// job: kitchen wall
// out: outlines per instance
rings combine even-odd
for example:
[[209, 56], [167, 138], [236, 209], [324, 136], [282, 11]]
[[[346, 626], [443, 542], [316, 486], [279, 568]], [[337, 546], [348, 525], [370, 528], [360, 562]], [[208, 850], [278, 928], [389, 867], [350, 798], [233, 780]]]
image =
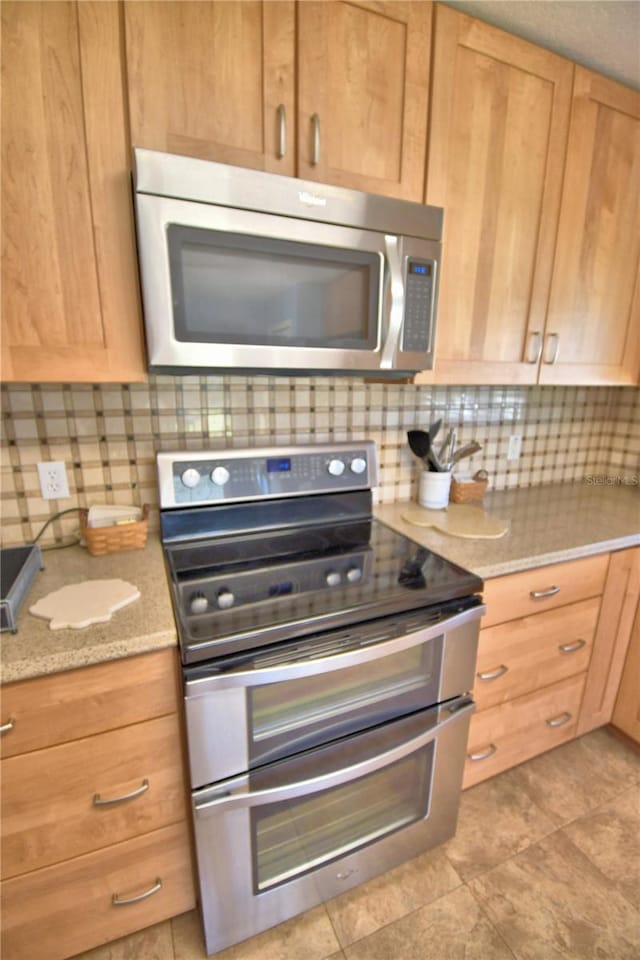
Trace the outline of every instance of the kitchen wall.
[[[2, 504], [0, 534], [5, 545], [30, 541], [52, 513], [72, 507], [104, 503], [157, 503], [155, 456], [157, 450], [238, 447], [285, 443], [325, 442], [369, 438], [377, 442], [381, 469], [377, 500], [384, 502], [415, 497], [419, 467], [407, 448], [406, 431], [443, 417], [443, 429], [455, 426], [461, 443], [476, 438], [484, 448], [467, 465], [467, 469], [487, 468], [494, 488], [499, 489], [559, 482], [631, 482], [640, 475], [640, 389], [628, 387], [438, 387], [376, 384], [341, 378], [207, 377], [150, 377], [148, 385], [11, 385], [2, 387]], [[41, 460], [61, 460], [66, 463], [71, 497], [60, 501], [41, 500], [36, 463]], [[53, 522], [41, 540], [44, 544], [73, 537], [78, 528], [77, 513]], [[505, 460], [509, 435], [522, 435], [522, 454], [518, 462]]]

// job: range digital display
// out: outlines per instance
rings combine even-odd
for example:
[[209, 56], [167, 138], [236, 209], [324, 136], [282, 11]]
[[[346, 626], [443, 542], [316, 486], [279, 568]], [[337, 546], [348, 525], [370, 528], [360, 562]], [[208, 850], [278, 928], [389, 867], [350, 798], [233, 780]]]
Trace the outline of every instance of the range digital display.
[[291, 459], [286, 457], [282, 458], [271, 458], [267, 459], [266, 464], [268, 473], [287, 473], [291, 471]]

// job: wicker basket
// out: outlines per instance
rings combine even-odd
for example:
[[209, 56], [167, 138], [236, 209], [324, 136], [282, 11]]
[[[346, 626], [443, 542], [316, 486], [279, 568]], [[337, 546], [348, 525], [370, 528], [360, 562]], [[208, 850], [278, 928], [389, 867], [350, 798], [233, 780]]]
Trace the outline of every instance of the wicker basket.
[[488, 485], [488, 479], [474, 480], [466, 482], [459, 482], [453, 477], [451, 482], [450, 501], [456, 503], [472, 503], [482, 501]]
[[98, 556], [117, 552], [144, 548], [147, 540], [149, 504], [145, 504], [142, 509], [142, 520], [131, 523], [117, 524], [105, 527], [87, 527], [88, 510], [82, 510], [80, 514], [80, 524], [81, 534], [91, 555]]

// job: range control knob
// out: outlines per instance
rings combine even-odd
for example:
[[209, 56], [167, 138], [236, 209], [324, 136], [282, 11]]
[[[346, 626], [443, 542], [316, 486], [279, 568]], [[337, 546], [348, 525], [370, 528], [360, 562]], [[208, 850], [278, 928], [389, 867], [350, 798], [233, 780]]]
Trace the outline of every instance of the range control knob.
[[188, 488], [193, 488], [197, 486], [201, 479], [199, 471], [195, 468], [187, 468], [181, 475], [181, 480], [184, 486]]
[[192, 595], [190, 602], [190, 609], [193, 614], [200, 614], [206, 612], [209, 606], [207, 598], [203, 593], [198, 591]]
[[211, 473], [211, 481], [218, 486], [224, 486], [228, 481], [230, 477], [228, 469], [223, 466], [216, 466]]
[[223, 588], [217, 593], [217, 604], [220, 609], [229, 609], [235, 604], [235, 596], [230, 590]]
[[355, 457], [350, 463], [350, 469], [352, 473], [359, 475], [365, 472], [367, 465], [366, 460], [361, 457]]
[[329, 570], [325, 575], [325, 582], [329, 587], [333, 587], [338, 586], [341, 582], [342, 578], [340, 572], [333, 570]]
[[355, 566], [351, 566], [347, 571], [346, 575], [348, 582], [355, 583], [361, 580], [362, 576], [362, 572], [361, 568]]
[[345, 468], [345, 465], [343, 461], [339, 459], [331, 459], [328, 464], [327, 469], [330, 475], [337, 477], [341, 476], [344, 472]]

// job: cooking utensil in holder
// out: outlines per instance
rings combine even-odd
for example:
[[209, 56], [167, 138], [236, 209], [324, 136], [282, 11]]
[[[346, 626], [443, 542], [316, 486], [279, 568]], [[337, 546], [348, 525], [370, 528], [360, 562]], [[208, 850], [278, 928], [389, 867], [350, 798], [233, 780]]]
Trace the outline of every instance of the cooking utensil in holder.
[[91, 555], [96, 556], [117, 552], [144, 548], [147, 542], [149, 505], [145, 504], [142, 509], [142, 517], [140, 521], [113, 524], [109, 526], [93, 527], [88, 527], [88, 510], [80, 510], [80, 524], [81, 534]]

